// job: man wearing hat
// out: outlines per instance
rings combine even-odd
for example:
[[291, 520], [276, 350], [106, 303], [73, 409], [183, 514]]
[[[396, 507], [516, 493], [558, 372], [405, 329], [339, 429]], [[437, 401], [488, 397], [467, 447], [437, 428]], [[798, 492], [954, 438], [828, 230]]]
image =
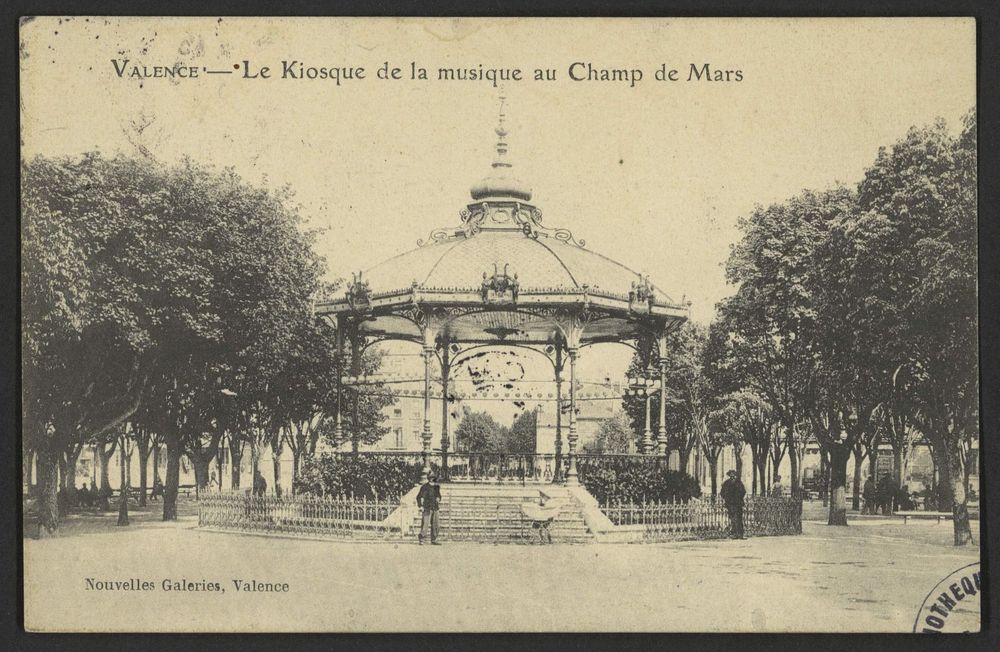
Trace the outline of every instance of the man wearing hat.
[[728, 479], [722, 485], [720, 493], [726, 507], [730, 521], [732, 538], [745, 539], [743, 528], [743, 504], [746, 491], [744, 486], [738, 478], [735, 470], [731, 470], [727, 472]]
[[421, 528], [418, 539], [418, 544], [422, 545], [429, 534], [432, 545], [441, 545], [437, 540], [439, 529], [439, 518], [438, 514], [441, 498], [440, 486], [437, 482], [437, 477], [436, 473], [431, 473], [426, 483], [421, 486], [416, 499], [417, 505], [422, 511]]

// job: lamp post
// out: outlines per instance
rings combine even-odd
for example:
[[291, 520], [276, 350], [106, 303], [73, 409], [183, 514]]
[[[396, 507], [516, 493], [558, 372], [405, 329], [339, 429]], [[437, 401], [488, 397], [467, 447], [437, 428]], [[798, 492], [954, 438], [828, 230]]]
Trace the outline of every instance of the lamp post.
[[654, 377], [655, 370], [651, 368], [640, 375], [629, 376], [627, 379], [629, 388], [628, 393], [633, 396], [641, 396], [644, 400], [644, 428], [641, 440], [640, 452], [644, 454], [652, 454], [657, 451], [653, 440], [651, 424], [651, 404], [653, 396], [660, 390], [660, 381]]

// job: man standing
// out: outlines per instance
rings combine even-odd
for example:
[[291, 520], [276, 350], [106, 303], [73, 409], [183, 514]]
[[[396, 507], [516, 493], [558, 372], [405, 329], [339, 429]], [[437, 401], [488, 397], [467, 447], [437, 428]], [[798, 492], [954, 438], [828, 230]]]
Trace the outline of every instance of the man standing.
[[784, 491], [783, 485], [781, 483], [781, 475], [774, 475], [774, 482], [771, 488], [771, 496], [778, 498], [783, 497]]
[[267, 482], [259, 470], [256, 470], [254, 474], [253, 483], [253, 495], [262, 497], [266, 495], [267, 489]]
[[440, 487], [437, 482], [437, 475], [432, 473], [425, 484], [421, 486], [416, 499], [417, 505], [422, 511], [421, 528], [418, 539], [418, 544], [422, 545], [429, 534], [432, 545], [441, 545], [437, 540], [439, 528], [439, 510], [441, 498]]
[[735, 470], [731, 470], [727, 472], [728, 479], [722, 485], [720, 493], [726, 507], [730, 521], [732, 538], [741, 539], [745, 538], [743, 528], [743, 504], [746, 491], [744, 486], [737, 476]]
[[863, 514], [875, 514], [876, 491], [876, 487], [873, 479], [869, 476], [865, 481], [862, 493], [863, 501], [864, 503], [862, 511]]

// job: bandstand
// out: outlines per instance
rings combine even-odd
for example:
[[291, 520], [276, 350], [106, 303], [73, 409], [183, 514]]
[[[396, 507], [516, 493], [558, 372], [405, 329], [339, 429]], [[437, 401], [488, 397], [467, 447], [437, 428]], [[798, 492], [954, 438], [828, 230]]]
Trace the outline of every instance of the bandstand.
[[[471, 188], [471, 201], [460, 212], [460, 225], [435, 230], [415, 248], [355, 274], [343, 294], [318, 301], [315, 311], [336, 326], [339, 376], [336, 438], [344, 442], [343, 406], [340, 388], [349, 383], [362, 383], [361, 355], [368, 346], [392, 340], [412, 341], [421, 347], [423, 362], [422, 480], [430, 473], [433, 439], [431, 417], [435, 399], [441, 402], [440, 463], [443, 478], [448, 479], [450, 441], [448, 405], [450, 371], [475, 352], [498, 347], [532, 349], [552, 362], [556, 406], [554, 481], [577, 485], [577, 362], [583, 349], [601, 343], [622, 343], [638, 351], [643, 367], [657, 370], [661, 387], [666, 383], [666, 335], [688, 319], [689, 305], [675, 302], [646, 276], [587, 248], [568, 230], [544, 225], [541, 210], [531, 203], [531, 189], [514, 177], [508, 154], [502, 102], [495, 156], [490, 173]], [[654, 438], [648, 427], [639, 446], [642, 454], [666, 456], [665, 392], [658, 394], [659, 426]], [[568, 398], [567, 418], [561, 415]], [[440, 381], [440, 392], [431, 387]]]

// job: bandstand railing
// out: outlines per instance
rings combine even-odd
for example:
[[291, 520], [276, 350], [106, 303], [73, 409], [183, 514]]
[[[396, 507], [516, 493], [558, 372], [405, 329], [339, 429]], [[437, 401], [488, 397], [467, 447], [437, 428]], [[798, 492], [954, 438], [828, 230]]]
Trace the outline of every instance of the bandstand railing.
[[[354, 456], [392, 460], [408, 464], [416, 468], [422, 466], [426, 454], [431, 471], [437, 473], [441, 481], [511, 482], [553, 482], [566, 478], [570, 463], [569, 455], [565, 453], [558, 456], [552, 453], [468, 452], [450, 452], [445, 455], [440, 451], [433, 451], [427, 454], [417, 451], [380, 450], [376, 451], [340, 451], [335, 454], [342, 457]], [[576, 455], [578, 478], [582, 483], [591, 472], [611, 470], [620, 472], [638, 467], [653, 469], [667, 469], [666, 457], [657, 455], [580, 453]]]
[[488, 453], [449, 453], [447, 479], [452, 481], [503, 482], [548, 482], [553, 480], [556, 468], [556, 456], [552, 454]]

